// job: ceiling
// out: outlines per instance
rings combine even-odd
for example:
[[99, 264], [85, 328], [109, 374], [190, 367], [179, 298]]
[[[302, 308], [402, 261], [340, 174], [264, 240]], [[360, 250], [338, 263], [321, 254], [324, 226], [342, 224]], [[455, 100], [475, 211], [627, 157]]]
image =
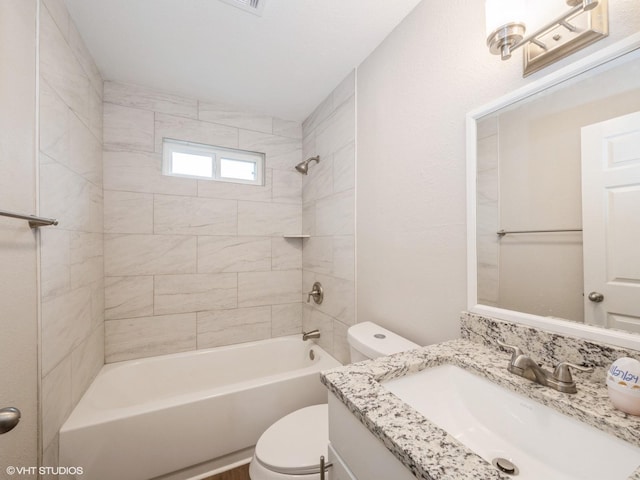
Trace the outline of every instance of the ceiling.
[[304, 120], [349, 72], [366, 58], [421, 0], [266, 0], [262, 17], [252, 14], [219, 0], [65, 0], [69, 10], [104, 79], [142, 85], [185, 96], [221, 102], [289, 120]]

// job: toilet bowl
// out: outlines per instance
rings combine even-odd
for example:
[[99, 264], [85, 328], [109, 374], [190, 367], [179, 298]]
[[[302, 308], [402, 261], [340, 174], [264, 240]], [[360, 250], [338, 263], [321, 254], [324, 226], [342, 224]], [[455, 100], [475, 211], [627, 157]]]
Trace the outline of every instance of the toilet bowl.
[[[257, 442], [254, 455], [250, 465], [249, 473], [251, 480], [320, 480], [320, 456], [328, 457], [328, 404], [320, 404], [300, 409], [283, 417], [268, 428]], [[363, 322], [350, 327], [348, 331], [348, 340], [350, 347], [350, 356], [352, 362], [375, 358], [417, 348], [418, 345], [371, 322]]]

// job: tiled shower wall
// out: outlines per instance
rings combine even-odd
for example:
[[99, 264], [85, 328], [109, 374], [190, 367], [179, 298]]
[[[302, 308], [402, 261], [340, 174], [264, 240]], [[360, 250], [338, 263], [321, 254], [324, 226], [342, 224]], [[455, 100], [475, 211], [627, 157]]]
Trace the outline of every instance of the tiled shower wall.
[[[302, 156], [301, 127], [299, 123], [244, 112], [225, 106], [167, 94], [136, 86], [106, 82], [104, 89], [105, 305], [105, 353], [107, 362], [206, 348], [299, 333], [302, 314], [302, 240], [283, 238], [283, 234], [300, 234], [302, 227], [302, 176], [293, 169]], [[245, 185], [165, 176], [161, 175], [162, 137], [267, 153], [265, 186]]]
[[321, 282], [325, 292], [323, 304], [304, 303], [303, 322], [305, 330], [319, 328], [321, 332], [319, 343], [339, 360], [346, 363], [349, 359], [349, 350], [347, 342], [347, 328], [355, 322], [355, 157], [355, 71], [352, 71], [303, 123], [303, 158], [320, 155], [320, 163], [311, 162], [308, 174], [303, 181], [303, 232], [312, 236], [304, 240], [303, 257], [303, 292], [310, 291], [315, 280]]
[[102, 79], [62, 1], [45, 0], [40, 4], [39, 193], [40, 215], [59, 219], [59, 226], [39, 229], [41, 249], [41, 401], [43, 465], [57, 466], [57, 432], [104, 362], [103, 202], [102, 181]]

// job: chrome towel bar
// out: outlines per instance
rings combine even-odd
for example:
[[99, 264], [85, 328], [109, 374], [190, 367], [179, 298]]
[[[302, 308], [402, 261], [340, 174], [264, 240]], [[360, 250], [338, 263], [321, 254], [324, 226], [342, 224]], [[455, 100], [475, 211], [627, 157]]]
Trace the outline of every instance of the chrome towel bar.
[[511, 231], [499, 230], [496, 234], [500, 237], [504, 237], [505, 235], [512, 234], [516, 234], [539, 233], [551, 233], [574, 232], [582, 232], [582, 229], [557, 229], [555, 230], [533, 230]]
[[32, 228], [37, 228], [43, 226], [58, 225], [58, 221], [55, 219], [48, 218], [31, 215], [24, 215], [11, 212], [3, 210], [0, 210], [0, 216], [2, 216], [20, 219], [27, 220], [29, 221], [29, 226]]

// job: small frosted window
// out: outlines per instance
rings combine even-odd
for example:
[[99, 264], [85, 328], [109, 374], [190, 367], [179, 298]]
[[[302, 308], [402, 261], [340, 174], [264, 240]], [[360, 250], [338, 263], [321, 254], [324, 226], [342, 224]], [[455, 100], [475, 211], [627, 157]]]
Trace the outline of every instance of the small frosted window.
[[225, 158], [221, 158], [220, 163], [221, 169], [220, 176], [224, 178], [232, 178], [244, 180], [253, 181], [256, 179], [256, 163], [251, 161], [238, 160]]
[[186, 177], [209, 180], [257, 185], [264, 185], [264, 172], [265, 154], [261, 153], [169, 139], [165, 138], [163, 142], [163, 175]]
[[213, 176], [213, 162], [214, 160], [212, 156], [206, 156], [187, 153], [176, 152], [172, 152], [171, 163], [171, 172], [177, 175], [192, 176], [210, 178]]

